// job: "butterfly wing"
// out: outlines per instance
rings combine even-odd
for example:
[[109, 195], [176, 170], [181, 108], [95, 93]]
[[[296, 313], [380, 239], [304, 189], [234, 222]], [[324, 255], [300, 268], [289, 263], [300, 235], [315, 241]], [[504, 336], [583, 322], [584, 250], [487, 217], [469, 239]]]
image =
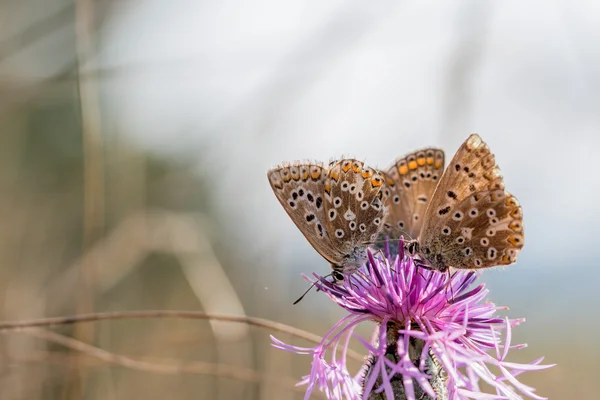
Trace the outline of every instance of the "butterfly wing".
[[278, 200], [292, 220], [316, 251], [333, 264], [341, 263], [342, 255], [333, 250], [331, 239], [326, 227], [325, 201], [324, 190], [328, 170], [322, 166], [317, 164], [304, 163], [277, 167], [268, 171], [267, 175], [271, 186]]
[[453, 207], [452, 211], [442, 216], [436, 229], [427, 234], [420, 245], [423, 252], [436, 255], [430, 261], [434, 264], [439, 263], [459, 269], [477, 269], [510, 264], [516, 261], [518, 255], [524, 244], [524, 236], [522, 214], [522, 210], [514, 196], [501, 189], [481, 191], [471, 194]]
[[444, 172], [444, 153], [441, 149], [429, 148], [411, 153], [395, 162], [393, 166], [385, 173], [392, 179], [392, 184], [388, 185], [390, 194], [387, 199], [388, 213], [384, 226], [385, 233], [392, 237], [398, 236], [397, 231], [411, 239], [416, 239], [419, 235], [427, 207], [431, 199], [439, 180]]
[[386, 213], [385, 200], [383, 191], [384, 181], [383, 175], [371, 168], [365, 166], [362, 162], [352, 159], [344, 159], [332, 163], [329, 170], [328, 179], [325, 186], [325, 224], [326, 230], [330, 235], [333, 247], [346, 255], [343, 265], [361, 265], [365, 258], [364, 252], [369, 244], [373, 243], [382, 227]]
[[[490, 223], [490, 219], [477, 218], [470, 220], [468, 216], [463, 218], [459, 217], [466, 212], [470, 212], [469, 203], [474, 197], [481, 196], [484, 200], [490, 196], [509, 198], [516, 204], [509, 206], [495, 200], [483, 201], [478, 209], [484, 205], [488, 208], [500, 207], [497, 213], [514, 212], [515, 234], [520, 236], [521, 247], [505, 242], [511, 236], [507, 230], [505, 235], [498, 235], [499, 241], [494, 242], [498, 253], [504, 255], [505, 251], [511, 251], [513, 261], [522, 246], [522, 221], [521, 210], [514, 197], [505, 193], [503, 179], [494, 157], [486, 143], [477, 135], [473, 133], [461, 146], [447, 167], [438, 184], [426, 211], [419, 239], [421, 254], [435, 269], [444, 269], [449, 266], [459, 268], [481, 268], [501, 264], [502, 258], [495, 257], [487, 262], [482, 261], [482, 267], [461, 259], [457, 254], [458, 249], [463, 250], [471, 245], [468, 240], [461, 244], [452, 242], [462, 235], [457, 233], [456, 227], [472, 228], [485, 233], [485, 224]], [[471, 237], [484, 238], [472, 232]], [[521, 232], [518, 232], [516, 224], [520, 225]], [[473, 226], [474, 222], [482, 225]], [[517, 248], [516, 253], [511, 249]]]

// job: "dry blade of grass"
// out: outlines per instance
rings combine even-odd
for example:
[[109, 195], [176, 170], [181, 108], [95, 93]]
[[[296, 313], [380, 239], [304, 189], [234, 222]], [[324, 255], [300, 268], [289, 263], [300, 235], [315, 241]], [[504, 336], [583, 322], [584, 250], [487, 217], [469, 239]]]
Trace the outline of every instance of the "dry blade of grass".
[[145, 360], [140, 358], [113, 353], [72, 338], [53, 332], [41, 329], [27, 329], [24, 333], [38, 338], [55, 343], [85, 355], [102, 361], [111, 364], [140, 371], [163, 374], [180, 374], [185, 373], [211, 375], [222, 378], [228, 378], [251, 383], [265, 383], [277, 385], [298, 392], [304, 392], [306, 388], [296, 386], [297, 381], [293, 379], [269, 376], [253, 370], [233, 365], [216, 364], [205, 362], [181, 362], [170, 360]]
[[[295, 336], [317, 344], [321, 341], [321, 337], [312, 333], [280, 323], [261, 318], [218, 314], [195, 311], [161, 310], [145, 310], [143, 311], [129, 311], [105, 312], [77, 315], [45, 318], [17, 321], [4, 321], [0, 322], [0, 332], [16, 331], [20, 331], [33, 328], [48, 327], [69, 324], [106, 320], [129, 319], [166, 318], [189, 319], [214, 320], [236, 323], [241, 323]], [[364, 356], [349, 349], [347, 354], [349, 357], [359, 361], [364, 361]]]

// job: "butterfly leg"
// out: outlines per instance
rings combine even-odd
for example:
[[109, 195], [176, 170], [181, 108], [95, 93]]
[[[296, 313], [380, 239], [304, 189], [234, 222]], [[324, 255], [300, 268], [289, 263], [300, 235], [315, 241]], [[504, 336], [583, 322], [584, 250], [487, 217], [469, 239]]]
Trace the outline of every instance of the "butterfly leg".
[[451, 304], [455, 303], [454, 302], [454, 296], [452, 282], [454, 278], [458, 271], [456, 271], [453, 273], [450, 272], [450, 270], [446, 270], [448, 277], [449, 277], [448, 284], [450, 288], [451, 296], [451, 298], [448, 302]]

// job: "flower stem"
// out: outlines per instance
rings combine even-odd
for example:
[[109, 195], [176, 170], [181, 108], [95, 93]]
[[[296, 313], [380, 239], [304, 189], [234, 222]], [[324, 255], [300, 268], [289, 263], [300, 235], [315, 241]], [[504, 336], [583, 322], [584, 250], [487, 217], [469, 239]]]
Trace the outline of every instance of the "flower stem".
[[[430, 350], [426, 360], [424, 372], [430, 376], [429, 382], [437, 397], [432, 397], [424, 391], [418, 383], [413, 379], [414, 400], [448, 400], [448, 393], [446, 383], [446, 373], [435, 356]], [[386, 332], [386, 352], [383, 356], [394, 364], [398, 364], [401, 360], [398, 354], [398, 341], [404, 340], [403, 336], [398, 333], [398, 325], [388, 322]], [[402, 374], [396, 374], [388, 380], [392, 388], [394, 400], [407, 400], [413, 397], [407, 397]], [[419, 366], [420, 361], [425, 342], [411, 337], [409, 340], [408, 354], [411, 361], [415, 366]], [[383, 384], [381, 375], [377, 377], [375, 385], [368, 397], [369, 400], [390, 400], [383, 391], [379, 393], [378, 389]], [[377, 364], [377, 356], [371, 355], [366, 363], [364, 367], [364, 374], [363, 385], [369, 380], [369, 376], [374, 372], [379, 374], [379, 371], [373, 371], [372, 367]], [[389, 375], [392, 369], [385, 367]], [[379, 326], [375, 329], [379, 330]]]

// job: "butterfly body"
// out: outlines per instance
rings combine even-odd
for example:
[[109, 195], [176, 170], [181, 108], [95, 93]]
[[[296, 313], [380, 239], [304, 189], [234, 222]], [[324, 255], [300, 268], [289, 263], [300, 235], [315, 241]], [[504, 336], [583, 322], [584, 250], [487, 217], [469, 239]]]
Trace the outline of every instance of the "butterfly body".
[[334, 272], [334, 279], [340, 280], [343, 274], [352, 273], [367, 261], [366, 249], [377, 237], [387, 213], [383, 189], [384, 185], [384, 178], [382, 174], [355, 159], [343, 159], [330, 163], [327, 168], [319, 164], [303, 163], [277, 167], [269, 171], [267, 175], [273, 191], [287, 213], [309, 242], [331, 265]]

